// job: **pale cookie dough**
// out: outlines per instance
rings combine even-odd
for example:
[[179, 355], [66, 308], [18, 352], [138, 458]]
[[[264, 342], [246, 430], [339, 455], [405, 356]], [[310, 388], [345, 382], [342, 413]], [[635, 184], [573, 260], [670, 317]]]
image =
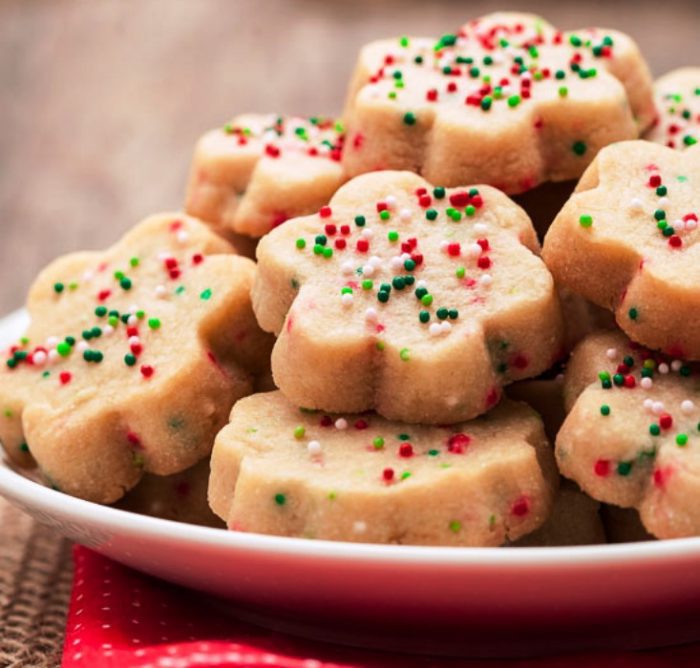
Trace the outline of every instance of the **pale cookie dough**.
[[230, 423], [218, 434], [212, 456], [209, 499], [212, 509], [234, 530], [287, 536], [359, 542], [463, 546], [496, 546], [515, 540], [541, 526], [549, 514], [557, 483], [556, 470], [540, 419], [526, 405], [505, 401], [488, 414], [470, 422], [444, 427], [409, 425], [388, 421], [374, 414], [330, 415], [297, 409], [278, 392], [254, 395], [238, 402], [233, 409]]
[[339, 412], [359, 412], [372, 409], [388, 418], [413, 423], [451, 423], [475, 417], [497, 404], [503, 384], [544, 372], [563, 353], [563, 328], [557, 295], [550, 274], [536, 253], [540, 247], [526, 214], [499, 191], [483, 185], [446, 190], [408, 172], [384, 172], [360, 176], [343, 186], [329, 203], [314, 215], [290, 221], [263, 238], [258, 248], [258, 269], [253, 291], [254, 308], [262, 329], [279, 335], [271, 357], [275, 383], [292, 402], [303, 407]]
[[[211, 224], [217, 231], [258, 238], [290, 218], [311, 213], [326, 203], [344, 180], [340, 160], [344, 137], [342, 124], [326, 119], [304, 119], [271, 115], [246, 114], [236, 117], [222, 128], [207, 132], [196, 145], [186, 199], [186, 211]], [[238, 236], [232, 239], [234, 244], [246, 247]]]
[[36, 462], [49, 483], [64, 492], [97, 502], [112, 503], [137, 484], [145, 472], [168, 476], [188, 468], [209, 455], [216, 432], [222, 427], [235, 400], [253, 392], [254, 374], [263, 373], [269, 365], [270, 338], [258, 329], [251, 306], [250, 295], [255, 263], [230, 253], [231, 247], [196, 219], [177, 214], [161, 214], [146, 219], [105, 252], [82, 252], [59, 258], [40, 273], [27, 297], [31, 323], [24, 338], [4, 353], [0, 374], [0, 440], [12, 461], [26, 465]]
[[576, 481], [590, 496], [607, 503], [638, 509], [645, 528], [660, 539], [700, 535], [700, 413], [699, 366], [651, 352], [631, 342], [621, 332], [604, 332], [591, 335], [576, 348], [568, 365], [565, 380], [565, 404], [570, 410], [556, 440], [556, 455], [561, 474]]
[[349, 90], [345, 114], [347, 138], [342, 162], [349, 176], [379, 169], [404, 169], [418, 172], [432, 182], [452, 186], [476, 182], [487, 183], [510, 193], [521, 193], [545, 182], [578, 178], [599, 150], [612, 142], [636, 138], [652, 123], [655, 113], [650, 72], [635, 43], [626, 34], [597, 27], [561, 33], [537, 15], [504, 12], [491, 14], [465, 24], [457, 32], [435, 39], [406, 37], [369, 43], [362, 49]]
[[205, 459], [186, 471], [168, 476], [159, 476], [152, 474], [145, 474], [139, 484], [116, 504], [117, 508], [140, 514], [185, 523], [220, 528], [226, 525], [212, 512], [208, 504], [207, 495], [210, 471], [209, 460]]
[[678, 357], [700, 359], [700, 254], [698, 219], [700, 212], [700, 145], [681, 152], [646, 141], [621, 142], [604, 149], [582, 177], [574, 194], [557, 217], [545, 238], [543, 257], [558, 284], [615, 313], [616, 322], [635, 341]]
[[676, 149], [684, 149], [697, 143], [700, 139], [700, 67], [687, 67], [672, 71], [657, 80], [654, 85], [658, 116], [653, 126], [644, 137], [649, 140]]
[[554, 501], [552, 512], [547, 520], [540, 528], [516, 541], [513, 545], [517, 547], [551, 547], [601, 544], [606, 542], [605, 530], [600, 514], [600, 504], [584, 493], [574, 484], [569, 481], [563, 480]]

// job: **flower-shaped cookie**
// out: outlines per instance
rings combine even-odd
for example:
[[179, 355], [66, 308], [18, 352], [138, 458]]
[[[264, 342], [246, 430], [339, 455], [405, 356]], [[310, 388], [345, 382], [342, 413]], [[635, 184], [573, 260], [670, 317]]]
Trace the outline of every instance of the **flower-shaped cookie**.
[[700, 288], [700, 230], [697, 225], [700, 214], [700, 145], [681, 153], [648, 141], [620, 142], [604, 149], [580, 180], [575, 192], [554, 221], [545, 239], [543, 256], [557, 283], [614, 312], [618, 324], [633, 340], [676, 356], [700, 360]]
[[234, 406], [230, 423], [218, 434], [212, 455], [209, 497], [213, 510], [234, 530], [310, 538], [381, 543], [492, 546], [515, 540], [541, 526], [549, 514], [559, 477], [540, 420], [528, 406], [505, 400], [490, 413], [472, 421], [447, 427], [397, 424], [370, 413], [360, 416], [314, 413], [294, 407], [279, 391], [246, 397]]
[[495, 13], [467, 23], [458, 32], [435, 39], [405, 38], [372, 42], [362, 50], [350, 87], [346, 109], [347, 141], [342, 163], [350, 176], [378, 169], [408, 169], [420, 173], [433, 182], [451, 186], [474, 182], [489, 183], [509, 193], [523, 192], [542, 182], [577, 178], [601, 148], [614, 141], [637, 138], [655, 117], [650, 74], [633, 40], [621, 33], [597, 27], [563, 34], [534, 14]]
[[342, 125], [331, 120], [316, 118], [307, 120], [299, 118], [249, 114], [238, 116], [222, 128], [210, 131], [201, 138], [196, 146], [186, 200], [186, 212], [210, 223], [218, 231], [229, 231], [255, 238], [260, 237], [289, 218], [311, 213], [326, 203], [344, 180], [340, 162], [344, 137]]
[[700, 67], [688, 67], [672, 71], [657, 80], [654, 85], [658, 116], [652, 128], [644, 137], [648, 140], [663, 144], [671, 148], [682, 149], [695, 145], [700, 139]]
[[230, 246], [197, 220], [183, 216], [165, 214], [151, 217], [138, 225], [107, 251], [78, 253], [57, 259], [38, 276], [27, 300], [32, 322], [24, 338], [5, 352], [0, 375], [0, 439], [11, 459], [29, 466], [34, 459], [49, 482], [65, 492], [99, 502], [114, 502], [137, 483], [145, 471], [167, 476], [190, 467], [209, 453], [216, 433], [225, 422], [233, 401], [252, 392], [253, 374], [264, 370], [269, 361], [270, 340], [257, 327], [249, 298], [255, 264], [230, 252]]
[[556, 439], [556, 455], [561, 474], [573, 479], [593, 498], [620, 506], [638, 508], [646, 529], [661, 539], [700, 534], [700, 366], [649, 351], [632, 343], [620, 331], [593, 334], [581, 343], [573, 353], [565, 377], [565, 401], [570, 411]]
[[503, 384], [547, 370], [561, 353], [563, 336], [559, 303], [551, 276], [537, 254], [539, 244], [526, 214], [502, 193], [486, 185], [445, 190], [409, 172], [380, 172], [361, 176], [344, 185], [318, 214], [290, 221], [262, 239], [258, 248], [258, 270], [253, 290], [253, 305], [262, 329], [279, 335], [271, 359], [276, 385], [297, 405], [337, 412], [375, 410], [386, 418], [423, 423], [449, 423], [471, 418], [496, 405]]

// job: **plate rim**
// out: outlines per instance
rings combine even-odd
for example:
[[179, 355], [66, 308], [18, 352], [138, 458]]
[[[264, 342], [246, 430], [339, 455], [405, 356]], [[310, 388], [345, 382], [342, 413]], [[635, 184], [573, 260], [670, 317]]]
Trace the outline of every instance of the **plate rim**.
[[[160, 538], [168, 537], [190, 544], [235, 551], [254, 551], [291, 557], [337, 560], [355, 560], [367, 562], [390, 562], [394, 564], [498, 567], [512, 569], [527, 567], [574, 567], [581, 565], [596, 567], [629, 562], [639, 563], [667, 558], [700, 557], [700, 537], [629, 543], [575, 546], [506, 548], [500, 547], [469, 547], [390, 545], [298, 538], [232, 531], [194, 525], [142, 515], [88, 501], [51, 489], [25, 477], [11, 466], [4, 455], [0, 455], [0, 492], [11, 504], [16, 497], [29, 508], [52, 514], [58, 512], [119, 532], [128, 531], [147, 534]], [[23, 329], [28, 319], [27, 309], [19, 309], [0, 318], [0, 345], [8, 338], [5, 330]]]

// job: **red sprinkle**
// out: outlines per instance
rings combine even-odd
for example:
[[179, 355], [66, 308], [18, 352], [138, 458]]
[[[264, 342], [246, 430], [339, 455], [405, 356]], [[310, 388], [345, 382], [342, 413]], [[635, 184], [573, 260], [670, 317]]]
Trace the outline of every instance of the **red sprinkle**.
[[485, 256], [482, 256], [478, 258], [477, 264], [479, 268], [484, 269], [488, 269], [491, 265], [491, 259]]
[[385, 468], [382, 473], [382, 478], [383, 476], [384, 481], [389, 482], [393, 480], [394, 478], [394, 470], [391, 468]]
[[72, 379], [72, 375], [69, 371], [64, 371], [60, 373], [59, 378], [61, 384], [64, 385], [68, 384], [71, 380]]
[[457, 454], [463, 454], [471, 441], [471, 437], [463, 433], [457, 433], [450, 436], [447, 443], [447, 447], [449, 452]]
[[608, 460], [600, 459], [595, 462], [594, 467], [594, 471], [597, 476], [602, 477], [607, 477], [610, 473], [610, 461]]
[[141, 374], [142, 374], [144, 378], [149, 378], [153, 375], [154, 371], [153, 367], [149, 365], [144, 365], [140, 367]]
[[412, 457], [414, 453], [412, 444], [405, 442], [400, 445], [399, 451], [399, 455], [404, 458], [408, 458]]
[[325, 415], [321, 418], [320, 422], [320, 426], [325, 427], [329, 427], [333, 425], [333, 420], [330, 416], [326, 415]]
[[530, 509], [530, 503], [528, 497], [522, 496], [515, 501], [511, 507], [511, 514], [517, 517], [522, 517], [528, 514]]
[[448, 254], [453, 257], [456, 257], [460, 255], [461, 249], [461, 248], [459, 243], [450, 243], [447, 247]]
[[319, 211], [319, 213], [320, 217], [324, 218], [328, 218], [332, 215], [332, 211], [330, 207], [328, 206], [323, 206]]
[[355, 429], [362, 430], [367, 429], [369, 425], [367, 421], [363, 419], [357, 419], [354, 425]]
[[659, 420], [659, 424], [662, 429], [668, 429], [672, 427], [673, 421], [672, 416], [666, 413], [665, 413], [660, 416]]

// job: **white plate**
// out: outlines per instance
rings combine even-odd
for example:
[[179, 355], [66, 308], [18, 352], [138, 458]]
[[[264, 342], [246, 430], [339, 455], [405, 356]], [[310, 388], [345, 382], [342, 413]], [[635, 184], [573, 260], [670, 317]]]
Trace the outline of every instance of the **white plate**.
[[[204, 528], [145, 517], [79, 500], [39, 485], [0, 461], [0, 494], [43, 523], [56, 527], [64, 535], [136, 569], [220, 597], [223, 606], [236, 615], [303, 635], [353, 644], [439, 654], [514, 655], [586, 648], [640, 648], [700, 639], [700, 538], [621, 545], [556, 548], [444, 548], [350, 544], [264, 536]], [[20, 312], [0, 322], [0, 346], [19, 335], [26, 321]]]

